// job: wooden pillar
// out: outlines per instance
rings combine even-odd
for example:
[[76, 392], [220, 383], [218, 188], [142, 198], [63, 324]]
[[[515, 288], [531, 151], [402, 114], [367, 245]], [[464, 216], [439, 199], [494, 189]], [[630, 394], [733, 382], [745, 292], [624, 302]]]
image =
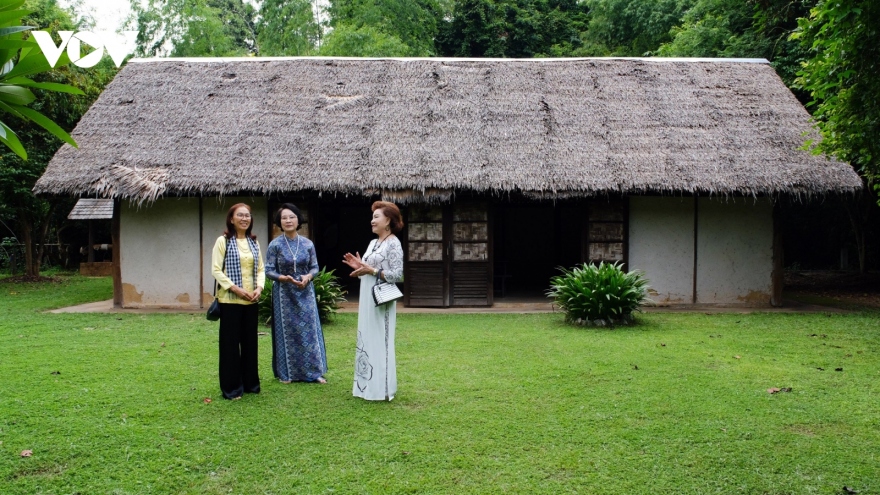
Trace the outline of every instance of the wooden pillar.
[[773, 207], [773, 229], [772, 262], [773, 266], [771, 274], [771, 305], [775, 307], [783, 306], [784, 265], [783, 236], [782, 237], [781, 218], [779, 200], [775, 200]]
[[89, 219], [88, 222], [88, 234], [87, 257], [87, 261], [92, 264], [95, 260], [94, 251], [94, 235], [93, 220]]
[[120, 308], [124, 305], [121, 274], [121, 255], [120, 226], [121, 202], [118, 198], [114, 200], [113, 215], [111, 225], [112, 259], [113, 259], [112, 273], [113, 279], [113, 304], [115, 308]]

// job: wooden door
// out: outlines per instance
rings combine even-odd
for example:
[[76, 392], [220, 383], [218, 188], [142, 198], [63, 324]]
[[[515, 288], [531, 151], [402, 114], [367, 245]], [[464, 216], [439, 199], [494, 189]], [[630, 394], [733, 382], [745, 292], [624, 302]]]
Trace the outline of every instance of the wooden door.
[[439, 205], [415, 205], [407, 209], [404, 288], [404, 305], [418, 307], [445, 307], [449, 305], [449, 279], [446, 268], [448, 255], [447, 257], [444, 231], [446, 227], [444, 207]]
[[408, 307], [488, 306], [492, 304], [492, 262], [489, 214], [486, 203], [467, 203], [448, 206], [432, 205], [418, 205], [408, 208], [407, 217], [404, 302]]
[[452, 208], [451, 241], [451, 306], [491, 306], [493, 302], [493, 289], [492, 258], [490, 238], [490, 227], [488, 205], [484, 203], [455, 203]]

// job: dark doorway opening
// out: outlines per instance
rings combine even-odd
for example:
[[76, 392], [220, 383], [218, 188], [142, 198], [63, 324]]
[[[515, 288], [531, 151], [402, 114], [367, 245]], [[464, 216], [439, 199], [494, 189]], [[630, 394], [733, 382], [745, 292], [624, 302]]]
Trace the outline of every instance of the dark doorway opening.
[[496, 205], [494, 215], [494, 259], [495, 297], [502, 299], [538, 298], [544, 297], [551, 277], [559, 273], [557, 269], [560, 265], [569, 268], [581, 262], [582, 240], [585, 211], [583, 206], [575, 204], [516, 204], [502, 203]]
[[370, 228], [372, 213], [370, 208], [372, 200], [359, 201], [355, 200], [335, 200], [331, 203], [318, 203], [313, 234], [316, 238], [316, 251], [320, 265], [334, 270], [339, 279], [340, 284], [348, 291], [347, 297], [348, 301], [357, 301], [360, 288], [360, 280], [349, 276], [351, 269], [342, 262], [343, 256], [347, 252], [364, 254], [369, 243], [375, 237]]

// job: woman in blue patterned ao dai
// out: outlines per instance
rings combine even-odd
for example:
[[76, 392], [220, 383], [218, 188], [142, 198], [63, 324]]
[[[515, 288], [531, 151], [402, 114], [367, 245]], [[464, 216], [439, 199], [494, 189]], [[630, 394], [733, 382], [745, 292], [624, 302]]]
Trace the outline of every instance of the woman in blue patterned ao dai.
[[301, 213], [295, 205], [285, 202], [276, 214], [274, 222], [285, 232], [269, 243], [266, 254], [266, 276], [274, 281], [272, 291], [273, 321], [273, 372], [282, 383], [297, 381], [327, 383], [323, 376], [327, 371], [326, 353], [314, 288], [312, 281], [319, 271], [314, 245], [311, 241], [297, 233], [301, 225]]

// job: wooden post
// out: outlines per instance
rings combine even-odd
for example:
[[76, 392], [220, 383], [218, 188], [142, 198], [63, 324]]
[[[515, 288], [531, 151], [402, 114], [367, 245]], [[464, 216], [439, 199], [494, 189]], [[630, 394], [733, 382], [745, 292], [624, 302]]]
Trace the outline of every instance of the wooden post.
[[87, 255], [87, 259], [88, 263], [92, 263], [95, 261], [94, 250], [94, 243], [93, 220], [89, 219], [88, 222], [88, 236]]
[[121, 203], [119, 199], [114, 200], [113, 214], [111, 227], [113, 273], [113, 304], [115, 308], [120, 308], [124, 305], [123, 295], [121, 273], [121, 254], [120, 231], [120, 225]]

